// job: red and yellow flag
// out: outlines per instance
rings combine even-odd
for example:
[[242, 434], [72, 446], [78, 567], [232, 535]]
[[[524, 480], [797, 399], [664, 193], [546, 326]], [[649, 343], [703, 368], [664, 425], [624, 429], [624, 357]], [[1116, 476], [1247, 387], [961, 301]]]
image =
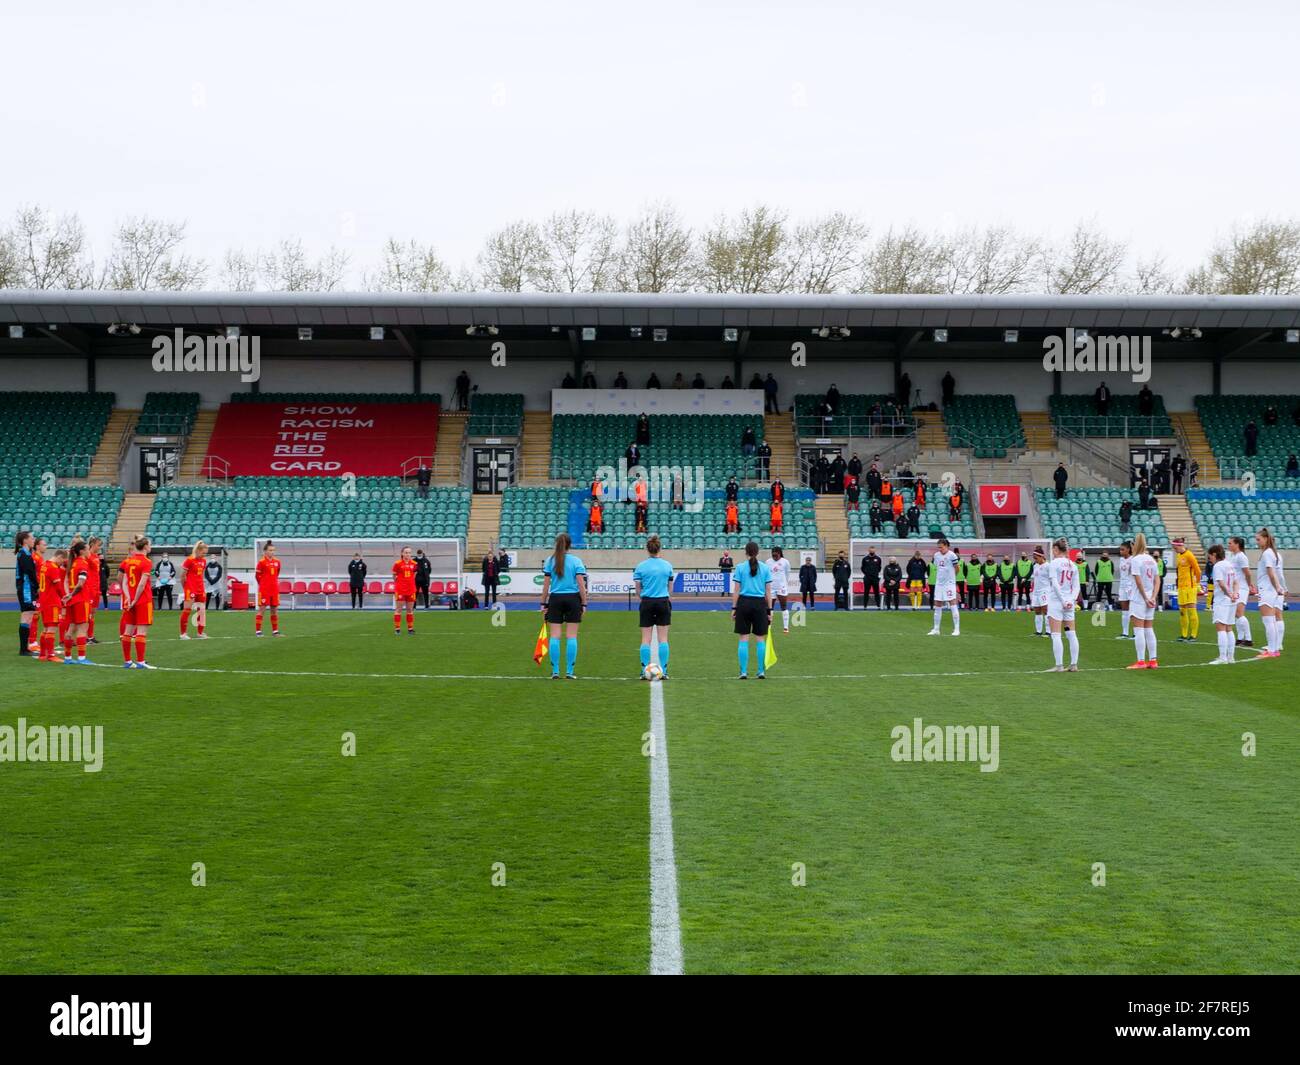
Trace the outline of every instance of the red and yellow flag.
[[536, 664], [540, 665], [548, 653], [549, 642], [546, 622], [543, 620], [537, 639], [533, 655], [533, 659]]

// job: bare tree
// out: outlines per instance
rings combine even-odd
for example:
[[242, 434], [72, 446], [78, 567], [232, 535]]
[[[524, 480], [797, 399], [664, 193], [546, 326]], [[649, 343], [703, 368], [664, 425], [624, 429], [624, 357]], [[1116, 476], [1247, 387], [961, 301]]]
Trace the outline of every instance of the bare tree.
[[892, 229], [870, 246], [864, 259], [857, 291], [880, 293], [931, 293], [939, 291], [946, 252], [943, 243], [910, 225], [897, 232]]
[[762, 204], [750, 209], [742, 210], [734, 220], [723, 216], [700, 238], [698, 286], [709, 292], [782, 292], [788, 286], [790, 274], [787, 256], [786, 214]]
[[610, 216], [573, 210], [553, 214], [540, 226], [539, 235], [542, 245], [542, 259], [536, 274], [536, 285], [540, 290], [548, 292], [605, 292], [615, 285], [618, 260], [618, 229], [616, 221]]
[[18, 209], [8, 237], [12, 255], [16, 257], [20, 287], [35, 289], [79, 289], [93, 287], [94, 271], [82, 224], [76, 214], [69, 214], [56, 217], [38, 205]]
[[453, 281], [450, 269], [438, 255], [433, 245], [422, 244], [413, 239], [405, 243], [390, 237], [383, 246], [381, 266], [370, 287], [380, 291], [405, 292], [438, 292], [451, 288]]
[[314, 259], [308, 255], [299, 238], [281, 240], [277, 250], [260, 254], [258, 261], [259, 280], [271, 291], [307, 291], [324, 292], [333, 290], [342, 284], [348, 260], [347, 254], [333, 247], [323, 255]]
[[619, 287], [626, 292], [677, 292], [688, 291], [696, 274], [692, 233], [682, 223], [674, 206], [667, 202], [651, 205], [627, 226], [624, 235], [617, 278]]
[[1205, 264], [1192, 271], [1187, 278], [1186, 287], [1191, 292], [1226, 294], [1263, 294], [1282, 295], [1300, 293], [1300, 221], [1264, 219], [1248, 226], [1238, 226], [1226, 237], [1216, 242]]
[[22, 275], [19, 257], [12, 235], [7, 231], [0, 231], [0, 289], [22, 287]]
[[179, 249], [185, 238], [185, 225], [141, 216], [128, 219], [119, 225], [114, 242], [101, 282], [102, 287], [117, 290], [185, 290], [201, 287], [206, 275], [206, 266], [202, 260], [182, 254]]
[[1167, 294], [1179, 291], [1180, 287], [1163, 254], [1157, 253], [1137, 261], [1129, 287], [1135, 294]]
[[962, 231], [941, 243], [941, 277], [939, 291], [955, 294], [999, 294], [1028, 291], [1033, 287], [1037, 265], [1043, 250], [1037, 240], [1020, 236], [1009, 226], [992, 226], [982, 230], [975, 228]]
[[784, 289], [807, 294], [825, 294], [843, 291], [851, 286], [854, 275], [861, 270], [869, 231], [867, 226], [855, 217], [842, 212], [832, 212], [824, 217], [796, 225], [790, 233], [787, 249]]
[[224, 257], [221, 274], [222, 286], [225, 291], [236, 292], [250, 292], [258, 289], [258, 269], [256, 256], [247, 254], [241, 249], [228, 249]]
[[518, 221], [490, 234], [478, 258], [479, 278], [486, 291], [517, 292], [538, 288], [546, 269], [546, 249], [538, 226], [532, 222]]
[[1126, 257], [1127, 249], [1124, 243], [1110, 239], [1094, 222], [1079, 222], [1063, 246], [1046, 248], [1041, 258], [1043, 283], [1045, 292], [1056, 294], [1087, 294], [1113, 292], [1120, 288], [1120, 272]]

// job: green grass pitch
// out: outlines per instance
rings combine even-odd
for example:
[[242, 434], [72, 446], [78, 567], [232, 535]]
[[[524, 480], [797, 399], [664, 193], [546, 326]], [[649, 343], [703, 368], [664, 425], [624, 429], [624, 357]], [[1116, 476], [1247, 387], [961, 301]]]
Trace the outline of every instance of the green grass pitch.
[[[481, 612], [419, 614], [416, 637], [393, 637], [387, 613], [285, 613], [283, 638], [253, 640], [251, 614], [214, 616], [209, 641], [178, 642], [175, 614], [162, 614], [149, 644], [154, 673], [121, 670], [114, 612], [100, 614], [99, 669], [0, 658], [1, 723], [103, 725], [104, 769], [95, 775], [74, 764], [0, 764], [0, 970], [11, 972], [647, 972], [650, 955], [648, 685], [637, 681], [636, 615], [594, 611], [583, 624], [578, 683], [551, 683], [531, 660], [538, 615], [513, 611], [502, 628]], [[1104, 629], [1082, 625], [1083, 672], [1049, 675], [1050, 641], [1031, 638], [1027, 615], [969, 615], [961, 638], [926, 638], [930, 615], [821, 612], [777, 644], [781, 659], [766, 683], [739, 683], [727, 614], [678, 611], [664, 701], [685, 972], [1295, 972], [1300, 964], [1300, 818], [1300, 714], [1295, 699], [1299, 645], [1279, 659], [1218, 668], [1208, 614], [1197, 645], [1176, 644], [1176, 617], [1160, 616], [1161, 672], [1127, 673], [1133, 645], [1117, 640], [1117, 614]], [[938, 725], [998, 725], [1001, 765], [990, 774], [971, 764], [893, 762], [891, 729], [916, 717]], [[345, 731], [356, 734], [356, 757], [341, 755]], [[204, 863], [206, 887], [191, 884], [193, 863]], [[1256, 735], [1257, 754], [1242, 756], [1244, 732]], [[1096, 862], [1106, 863], [1106, 886], [1092, 884]], [[806, 885], [793, 885], [795, 862], [806, 868]]]

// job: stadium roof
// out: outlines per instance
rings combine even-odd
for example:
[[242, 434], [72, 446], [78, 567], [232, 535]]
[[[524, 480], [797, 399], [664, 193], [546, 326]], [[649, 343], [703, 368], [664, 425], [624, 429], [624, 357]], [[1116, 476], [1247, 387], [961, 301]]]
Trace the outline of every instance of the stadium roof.
[[[24, 325], [24, 338], [11, 339], [0, 329], [0, 355], [20, 344], [28, 353], [116, 357], [148, 352], [149, 335], [179, 327], [206, 331], [232, 325], [258, 331], [267, 354], [307, 355], [302, 347], [295, 348], [298, 327], [313, 327], [315, 356], [459, 357], [482, 337], [466, 337], [472, 326], [492, 327], [501, 338], [525, 342], [519, 353], [534, 357], [613, 357], [690, 352], [707, 358], [773, 357], [792, 340], [823, 341], [832, 357], [876, 358], [1039, 357], [1042, 335], [1071, 327], [1102, 331], [1153, 334], [1156, 343], [1177, 343], [1179, 357], [1216, 360], [1249, 352], [1249, 358], [1296, 358], [1300, 349], [1285, 342], [1285, 330], [1300, 328], [1300, 296], [1087, 295], [845, 295], [449, 293], [155, 292], [0, 290], [0, 325]], [[669, 330], [669, 346], [641, 347], [655, 327]], [[108, 335], [107, 326], [117, 323], [139, 325], [139, 335]], [[817, 338], [814, 329], [849, 330], [848, 337]], [[383, 342], [368, 340], [371, 326], [389, 327]], [[721, 329], [738, 329], [739, 339], [724, 345]], [[949, 329], [948, 343], [936, 343], [932, 329]], [[596, 340], [581, 341], [582, 327], [597, 328]], [[1019, 343], [1004, 343], [1008, 328], [1019, 332]], [[632, 342], [634, 327], [647, 330]]]

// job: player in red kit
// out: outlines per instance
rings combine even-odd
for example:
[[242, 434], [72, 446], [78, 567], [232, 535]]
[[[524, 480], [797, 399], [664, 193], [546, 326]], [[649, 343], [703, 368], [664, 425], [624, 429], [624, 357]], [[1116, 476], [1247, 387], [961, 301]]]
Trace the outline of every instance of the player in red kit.
[[196, 631], [198, 639], [208, 639], [205, 632], [206, 618], [206, 595], [203, 575], [208, 549], [207, 544], [200, 540], [195, 544], [190, 556], [185, 559], [182, 565], [182, 610], [180, 620], [180, 640], [190, 640], [187, 630], [191, 612], [195, 615]]
[[[125, 668], [152, 669], [145, 661], [148, 629], [153, 620], [153, 603], [151, 583], [150, 540], [140, 536], [133, 543], [133, 551], [120, 565], [123, 610], [122, 645]], [[137, 659], [132, 663], [131, 652], [134, 644]]]
[[257, 586], [257, 610], [255, 618], [255, 634], [262, 637], [263, 611], [270, 610], [272, 636], [279, 636], [278, 616], [279, 598], [279, 578], [281, 563], [276, 557], [276, 549], [272, 541], [268, 541], [264, 547], [262, 559], [256, 564], [255, 575]]
[[49, 559], [42, 561], [39, 571], [39, 604], [42, 627], [39, 661], [60, 662], [56, 652], [56, 636], [61, 624], [66, 593], [65, 572], [63, 567], [67, 557], [66, 552], [60, 549]]
[[[63, 639], [65, 664], [87, 664], [86, 647], [92, 607], [90, 576], [92, 568], [86, 543], [76, 540], [69, 551], [70, 562], [65, 614], [66, 624]], [[74, 645], [77, 651], [75, 660], [72, 654]]]
[[412, 556], [411, 547], [404, 547], [399, 558], [391, 568], [394, 579], [394, 618], [395, 634], [401, 634], [401, 612], [405, 605], [408, 634], [414, 635], [414, 611], [416, 599], [416, 588], [415, 579], [418, 567]]
[[87, 543], [87, 560], [89, 564], [87, 587], [89, 606], [89, 617], [87, 639], [88, 643], [97, 643], [95, 636], [95, 614], [101, 599], [102, 591], [102, 538], [92, 536]]

